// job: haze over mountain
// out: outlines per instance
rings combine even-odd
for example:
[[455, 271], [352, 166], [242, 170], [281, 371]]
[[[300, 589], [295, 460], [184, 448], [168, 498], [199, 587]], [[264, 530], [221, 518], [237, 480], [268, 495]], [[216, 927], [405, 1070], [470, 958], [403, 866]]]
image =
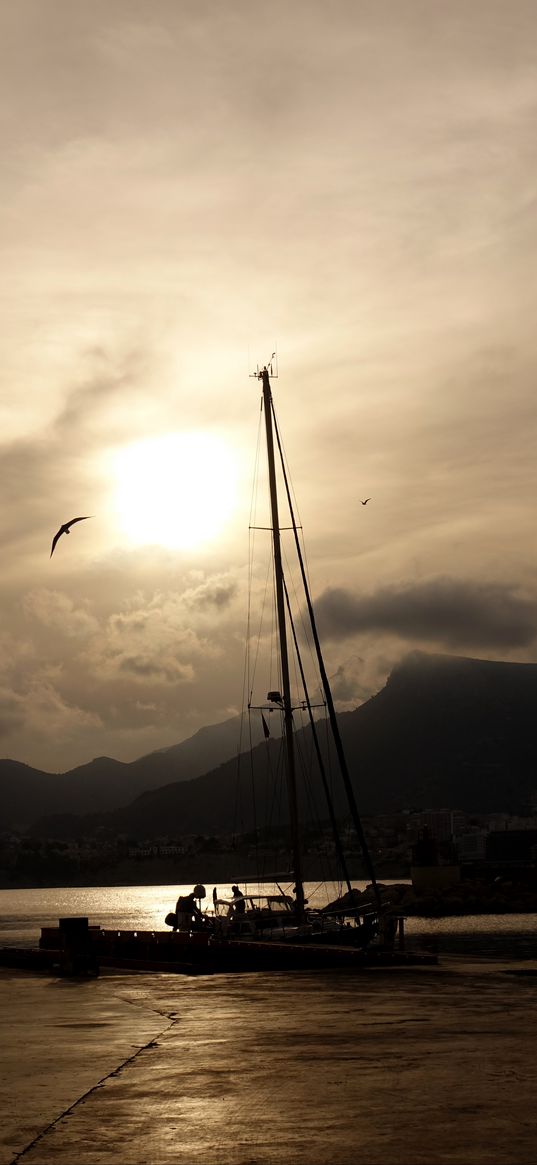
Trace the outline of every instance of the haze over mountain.
[[[24, 828], [45, 814], [60, 813], [84, 814], [115, 809], [130, 802], [132, 798], [145, 791], [157, 788], [171, 781], [191, 780], [237, 754], [240, 741], [240, 717], [233, 717], [222, 723], [203, 727], [191, 737], [177, 745], [153, 752], [130, 763], [124, 763], [109, 757], [100, 757], [64, 773], [53, 774], [38, 770], [13, 760], [0, 760], [0, 820], [5, 828], [9, 826]], [[261, 724], [254, 723], [252, 730], [255, 744], [263, 737]]]
[[[360, 810], [365, 814], [388, 812], [403, 808], [437, 808], [448, 806], [474, 812], [520, 810], [528, 805], [537, 786], [537, 740], [534, 728], [534, 712], [537, 696], [537, 665], [496, 662], [414, 652], [393, 670], [384, 688], [362, 706], [338, 718]], [[283, 782], [279, 740], [271, 739], [253, 749], [251, 767], [230, 759], [195, 779], [179, 781], [148, 790], [120, 810], [78, 818], [67, 816], [42, 818], [33, 829], [37, 834], [67, 837], [93, 833], [100, 826], [139, 837], [201, 833], [245, 832], [260, 824], [287, 820], [287, 802]], [[320, 818], [327, 816], [318, 777], [313, 776], [310, 787], [301, 786], [300, 798], [303, 811], [314, 798]], [[296, 734], [300, 771], [311, 751], [311, 734], [309, 727]], [[337, 815], [346, 815], [346, 806], [341, 786], [334, 781], [333, 795]], [[255, 809], [252, 800], [252, 787], [255, 791]]]

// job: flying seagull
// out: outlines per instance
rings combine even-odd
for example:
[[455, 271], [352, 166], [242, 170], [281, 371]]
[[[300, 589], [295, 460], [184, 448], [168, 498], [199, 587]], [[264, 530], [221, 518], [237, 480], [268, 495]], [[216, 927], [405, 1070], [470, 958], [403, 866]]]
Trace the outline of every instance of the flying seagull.
[[74, 524], [83, 520], [86, 520], [93, 516], [82, 516], [80, 517], [75, 517], [68, 522], [62, 525], [53, 538], [50, 556], [51, 558], [58, 541], [62, 534], [70, 534], [70, 527]]
[[372, 498], [368, 498], [366, 499], [361, 501], [362, 506], [363, 505], [366, 505], [371, 499]]

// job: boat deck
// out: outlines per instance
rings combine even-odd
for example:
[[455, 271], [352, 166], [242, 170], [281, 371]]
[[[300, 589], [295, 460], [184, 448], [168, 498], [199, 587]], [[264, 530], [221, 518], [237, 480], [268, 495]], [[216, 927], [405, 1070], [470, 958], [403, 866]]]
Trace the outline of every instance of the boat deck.
[[66, 944], [59, 927], [43, 927], [39, 948], [27, 949], [6, 948], [0, 951], [0, 964], [38, 969], [63, 969], [63, 973], [96, 972], [100, 966], [149, 971], [169, 971], [186, 974], [300, 970], [357, 969], [378, 966], [433, 965], [438, 961], [435, 955], [408, 951], [398, 948], [388, 949], [373, 945], [364, 950], [347, 945], [235, 939], [218, 938], [202, 933], [114, 930], [89, 927], [83, 938]]

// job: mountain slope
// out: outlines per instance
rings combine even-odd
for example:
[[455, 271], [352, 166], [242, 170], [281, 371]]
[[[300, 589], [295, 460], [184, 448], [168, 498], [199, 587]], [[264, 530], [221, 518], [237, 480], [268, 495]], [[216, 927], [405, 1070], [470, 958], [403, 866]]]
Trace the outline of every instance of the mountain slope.
[[524, 805], [537, 785], [537, 736], [534, 725], [537, 690], [537, 664], [504, 663], [447, 656], [431, 656], [417, 651], [406, 657], [392, 672], [384, 689], [355, 712], [341, 718], [341, 729], [348, 755], [354, 757], [358, 795], [371, 812], [381, 812], [396, 806], [455, 806], [469, 810], [506, 810]]
[[[3, 828], [26, 827], [45, 814], [83, 814], [108, 811], [128, 803], [139, 794], [147, 790], [158, 788], [173, 781], [188, 781], [206, 772], [228, 758], [236, 755], [240, 741], [240, 717], [234, 717], [220, 724], [203, 727], [191, 737], [177, 745], [154, 752], [129, 763], [125, 763], [103, 756], [65, 773], [50, 774], [12, 760], [0, 760], [0, 819]], [[258, 741], [262, 735], [261, 725], [255, 725]]]
[[[504, 663], [413, 653], [395, 668], [381, 692], [359, 708], [338, 718], [360, 811], [365, 814], [387, 812], [406, 807], [439, 808], [449, 806], [474, 811], [516, 810], [525, 805], [537, 783], [537, 735], [534, 729], [534, 710], [537, 698], [537, 665]], [[287, 802], [282, 783], [279, 742], [272, 739], [253, 750], [251, 772], [244, 762], [238, 784], [236, 759], [195, 779], [146, 792], [120, 811], [76, 821], [40, 821], [38, 833], [91, 832], [100, 825], [143, 838], [163, 834], [244, 832], [253, 828], [254, 823], [287, 819]], [[296, 736], [300, 757], [311, 754], [311, 730], [305, 729]], [[318, 776], [311, 781], [320, 816], [327, 816]], [[333, 786], [336, 813], [347, 812], [341, 784]], [[312, 797], [304, 788], [299, 794], [303, 807]], [[276, 819], [275, 802], [279, 801], [280, 811]], [[255, 811], [251, 792], [255, 789]]]

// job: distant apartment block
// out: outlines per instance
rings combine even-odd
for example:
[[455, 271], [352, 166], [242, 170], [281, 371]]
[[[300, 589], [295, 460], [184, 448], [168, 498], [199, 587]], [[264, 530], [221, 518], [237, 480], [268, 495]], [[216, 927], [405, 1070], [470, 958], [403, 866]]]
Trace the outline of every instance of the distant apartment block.
[[457, 837], [467, 829], [467, 815], [459, 810], [444, 809], [426, 811], [411, 815], [412, 827], [418, 832], [425, 828], [429, 831], [429, 835], [439, 841], [450, 841], [453, 837]]

